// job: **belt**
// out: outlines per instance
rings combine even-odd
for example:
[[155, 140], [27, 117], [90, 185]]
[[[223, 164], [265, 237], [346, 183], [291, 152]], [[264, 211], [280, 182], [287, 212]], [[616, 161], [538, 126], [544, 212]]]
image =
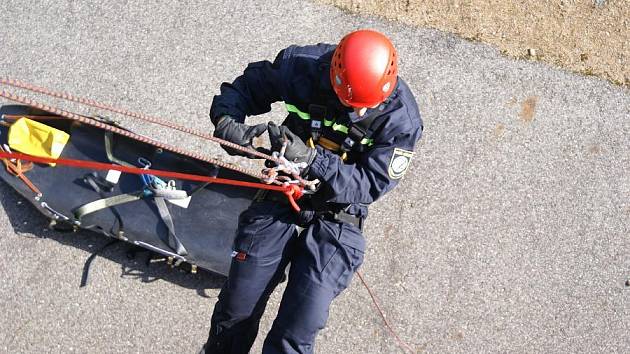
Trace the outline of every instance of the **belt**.
[[[363, 231], [364, 218], [348, 213], [343, 210], [334, 211], [332, 210], [317, 210], [314, 216], [335, 222], [345, 222], [353, 225]], [[254, 201], [259, 202], [266, 201], [270, 201], [288, 205], [287, 199], [282, 193], [264, 190], [259, 190], [254, 197]], [[308, 208], [304, 208], [305, 210], [300, 213], [305, 213], [309, 212]], [[313, 215], [312, 210], [310, 215]]]

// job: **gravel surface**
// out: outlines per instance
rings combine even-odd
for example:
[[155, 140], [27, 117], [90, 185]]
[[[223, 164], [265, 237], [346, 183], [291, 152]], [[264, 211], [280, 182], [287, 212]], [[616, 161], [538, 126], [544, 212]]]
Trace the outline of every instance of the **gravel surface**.
[[594, 75], [605, 78], [616, 84], [630, 89], [630, 3], [626, 0], [541, 1], [537, 0], [468, 0], [464, 1], [424, 0], [317, 0], [323, 3], [334, 4], [349, 11], [377, 15], [424, 28], [433, 28], [457, 34], [463, 37], [497, 46], [503, 54], [513, 57], [537, 60], [587, 75]]
[[[400, 72], [416, 94], [427, 127], [410, 172], [396, 190], [374, 205], [367, 227], [368, 248], [363, 271], [399, 334], [419, 352], [443, 353], [498, 352], [623, 353], [630, 345], [630, 288], [624, 285], [630, 277], [630, 92], [600, 79], [578, 76], [537, 63], [507, 59], [495, 49], [434, 30], [415, 29], [377, 19], [351, 15], [331, 7], [302, 1], [227, 1], [144, 3], [112, 1], [99, 5], [70, 1], [27, 2], [6, 0], [0, 3], [2, 17], [0, 74], [48, 87], [61, 89], [202, 129], [212, 129], [207, 117], [212, 96], [222, 81], [233, 79], [251, 61], [273, 57], [278, 50], [292, 43], [335, 42], [346, 32], [361, 27], [376, 28], [390, 35], [400, 51]], [[222, 279], [207, 273], [190, 275], [158, 263], [147, 267], [141, 254], [129, 260], [124, 244], [108, 248], [93, 263], [89, 287], [78, 288], [83, 265], [90, 252], [108, 241], [91, 233], [61, 234], [46, 230], [46, 221], [5, 185], [0, 182], [0, 352], [15, 353], [146, 353], [194, 353], [205, 340], [213, 307]], [[372, 307], [367, 292], [356, 279], [333, 305], [328, 326], [318, 337], [316, 353], [400, 353]], [[218, 155], [216, 147], [162, 129], [125, 120], [127, 126], [161, 140]], [[282, 291], [274, 293], [253, 352], [260, 352], [262, 339], [271, 325]], [[284, 114], [278, 104], [270, 114], [257, 120], [280, 120]]]

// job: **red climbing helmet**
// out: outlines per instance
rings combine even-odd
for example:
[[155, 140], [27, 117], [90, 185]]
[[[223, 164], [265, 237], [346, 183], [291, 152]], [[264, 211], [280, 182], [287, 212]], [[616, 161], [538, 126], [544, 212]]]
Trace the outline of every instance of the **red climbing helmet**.
[[371, 30], [357, 30], [346, 35], [339, 43], [334, 53], [331, 65], [330, 76], [331, 82], [335, 92], [341, 101], [352, 107], [373, 107], [384, 101], [395, 88], [397, 77], [397, 55], [392, 43], [386, 36], [379, 32]]

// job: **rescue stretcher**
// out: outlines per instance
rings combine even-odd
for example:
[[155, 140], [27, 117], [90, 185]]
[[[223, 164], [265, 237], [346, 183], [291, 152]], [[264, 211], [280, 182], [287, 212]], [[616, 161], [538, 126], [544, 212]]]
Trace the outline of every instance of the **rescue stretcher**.
[[[197, 266], [224, 275], [228, 273], [231, 259], [232, 245], [239, 214], [249, 206], [257, 190], [236, 186], [153, 176], [150, 172], [141, 175], [121, 173], [115, 170], [103, 170], [37, 163], [3, 158], [0, 178], [14, 189], [49, 219], [51, 228], [62, 230], [90, 230], [111, 238], [128, 242], [164, 256], [175, 264], [189, 263], [195, 271]], [[4, 152], [11, 151], [7, 140], [9, 128], [22, 117], [41, 123], [68, 134], [69, 138], [61, 153], [61, 158], [155, 170], [176, 171], [180, 173], [233, 180], [258, 182], [250, 176], [170, 151], [136, 139], [58, 116], [26, 106], [9, 105], [0, 107], [0, 146]], [[103, 118], [98, 119], [107, 126], [115, 124]]]

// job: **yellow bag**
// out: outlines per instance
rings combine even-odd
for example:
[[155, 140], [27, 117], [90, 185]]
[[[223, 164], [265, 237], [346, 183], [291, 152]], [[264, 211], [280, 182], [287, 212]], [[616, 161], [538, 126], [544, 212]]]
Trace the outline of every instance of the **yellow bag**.
[[[10, 148], [23, 153], [39, 157], [58, 158], [61, 154], [70, 137], [67, 133], [39, 122], [23, 117], [12, 124], [9, 130], [8, 137], [8, 141]], [[50, 166], [56, 166], [52, 162]]]

